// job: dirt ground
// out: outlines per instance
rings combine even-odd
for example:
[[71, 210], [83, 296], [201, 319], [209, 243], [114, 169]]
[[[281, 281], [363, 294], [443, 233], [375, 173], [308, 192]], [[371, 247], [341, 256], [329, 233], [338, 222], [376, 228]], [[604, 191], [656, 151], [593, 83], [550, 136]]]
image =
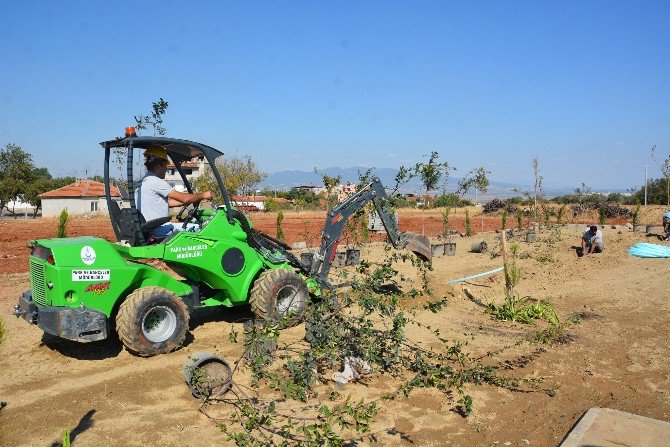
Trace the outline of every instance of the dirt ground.
[[[501, 257], [468, 251], [472, 244], [484, 240], [495, 253], [499, 245], [495, 232], [453, 239], [457, 244], [456, 256], [436, 258], [428, 277], [437, 298], [452, 289], [448, 306], [436, 314], [424, 312], [420, 321], [442, 330], [448, 339], [468, 341], [467, 349], [477, 356], [508, 346], [489, 362], [499, 366], [502, 376], [544, 378], [535, 392], [516, 392], [489, 385], [467, 388], [474, 399], [473, 413], [465, 419], [454, 410], [457, 398], [429, 390], [416, 390], [407, 398], [384, 403], [372, 427], [377, 439], [362, 438], [360, 445], [556, 446], [582, 414], [590, 407], [608, 407], [670, 422], [670, 259], [636, 259], [625, 251], [638, 241], [669, 244], [627, 229], [604, 229], [605, 252], [579, 259], [573, 249], [583, 228], [562, 228], [559, 240], [551, 240], [552, 231], [544, 230], [533, 245], [521, 241], [518, 263], [522, 270], [519, 292], [538, 298], [550, 298], [562, 319], [580, 312], [581, 323], [571, 327], [569, 343], [547, 346], [528, 342], [539, 327], [491, 320], [484, 310], [485, 302], [502, 302], [503, 277], [499, 274], [449, 286], [445, 282], [502, 266]], [[242, 348], [227, 339], [231, 325], [242, 331], [239, 319], [249, 315], [245, 309], [200, 310], [192, 316], [190, 334], [183, 348], [170, 354], [146, 359], [129, 355], [115, 339], [83, 345], [44, 335], [39, 329], [11, 316], [18, 295], [29, 288], [26, 244], [30, 239], [55, 236], [56, 220], [2, 219], [0, 226], [0, 313], [8, 331], [0, 351], [0, 400], [8, 404], [0, 413], [0, 446], [58, 446], [62, 429], [71, 428], [74, 446], [128, 446], [227, 445], [226, 438], [217, 425], [198, 412], [198, 404], [183, 381], [182, 366], [190, 354], [206, 351], [234, 361]], [[288, 241], [305, 240], [305, 226], [317, 236], [324, 213], [288, 213], [283, 223]], [[380, 396], [398, 384], [391, 379], [373, 373], [361, 383], [348, 383], [340, 393], [372, 399]], [[400, 229], [436, 234], [442, 230], [439, 213], [400, 212]], [[107, 219], [73, 219], [69, 235], [91, 234], [112, 239]], [[257, 227], [274, 235], [274, 214], [260, 214], [251, 217]], [[414, 341], [428, 345], [432, 342], [426, 331], [416, 328], [407, 333]], [[381, 245], [365, 246], [362, 257], [375, 260], [384, 255]], [[282, 332], [280, 341], [298, 339], [304, 331], [303, 325]], [[463, 209], [452, 218], [452, 226], [462, 232]], [[484, 221], [484, 228], [499, 228], [499, 216]], [[219, 405], [210, 410], [214, 415], [231, 411]], [[476, 231], [482, 227], [478, 216], [471, 223]]]

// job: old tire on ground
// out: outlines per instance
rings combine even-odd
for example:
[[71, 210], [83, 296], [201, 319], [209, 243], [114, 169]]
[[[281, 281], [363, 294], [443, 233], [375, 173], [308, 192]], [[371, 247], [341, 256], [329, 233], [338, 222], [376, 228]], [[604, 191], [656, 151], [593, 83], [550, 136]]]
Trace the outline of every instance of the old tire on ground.
[[159, 287], [150, 286], [140, 288], [131, 293], [121, 305], [116, 318], [117, 335], [130, 353], [145, 357], [171, 352], [180, 347], [185, 338], [189, 322], [189, 312], [183, 300], [169, 290]]
[[287, 328], [297, 325], [301, 320], [308, 305], [309, 295], [306, 283], [299, 274], [287, 269], [279, 268], [262, 273], [255, 282], [250, 297], [250, 302], [253, 313], [260, 319], [283, 322], [282, 327]]

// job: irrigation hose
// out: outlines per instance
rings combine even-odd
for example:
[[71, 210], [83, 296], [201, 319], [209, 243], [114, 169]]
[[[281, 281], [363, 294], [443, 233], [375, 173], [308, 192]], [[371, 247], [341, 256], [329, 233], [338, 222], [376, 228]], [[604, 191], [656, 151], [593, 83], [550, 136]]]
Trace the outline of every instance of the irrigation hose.
[[499, 272], [503, 270], [503, 267], [501, 267], [496, 269], [485, 272], [478, 274], [462, 278], [453, 280], [448, 282], [448, 284], [451, 284], [464, 281], [481, 277], [493, 274]]

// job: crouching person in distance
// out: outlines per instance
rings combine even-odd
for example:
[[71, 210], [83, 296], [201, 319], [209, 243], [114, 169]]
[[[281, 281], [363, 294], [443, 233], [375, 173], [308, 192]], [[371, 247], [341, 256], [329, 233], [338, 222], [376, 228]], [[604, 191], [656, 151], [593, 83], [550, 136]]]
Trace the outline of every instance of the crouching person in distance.
[[602, 232], [596, 227], [598, 226], [593, 225], [583, 233], [581, 244], [581, 249], [578, 256], [586, 256], [593, 253], [599, 253], [604, 250], [604, 246], [602, 238]]

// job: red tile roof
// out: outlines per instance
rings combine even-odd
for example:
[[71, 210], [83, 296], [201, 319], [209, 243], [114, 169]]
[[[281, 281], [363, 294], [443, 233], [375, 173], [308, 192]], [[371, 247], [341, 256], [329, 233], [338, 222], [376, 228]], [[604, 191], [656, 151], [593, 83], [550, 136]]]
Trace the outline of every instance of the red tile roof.
[[[60, 198], [93, 197], [105, 197], [104, 183], [91, 180], [78, 180], [74, 183], [42, 194], [38, 196], [43, 199], [46, 198]], [[120, 197], [120, 192], [118, 188], [114, 187], [110, 187], [111, 196], [116, 197]]]

